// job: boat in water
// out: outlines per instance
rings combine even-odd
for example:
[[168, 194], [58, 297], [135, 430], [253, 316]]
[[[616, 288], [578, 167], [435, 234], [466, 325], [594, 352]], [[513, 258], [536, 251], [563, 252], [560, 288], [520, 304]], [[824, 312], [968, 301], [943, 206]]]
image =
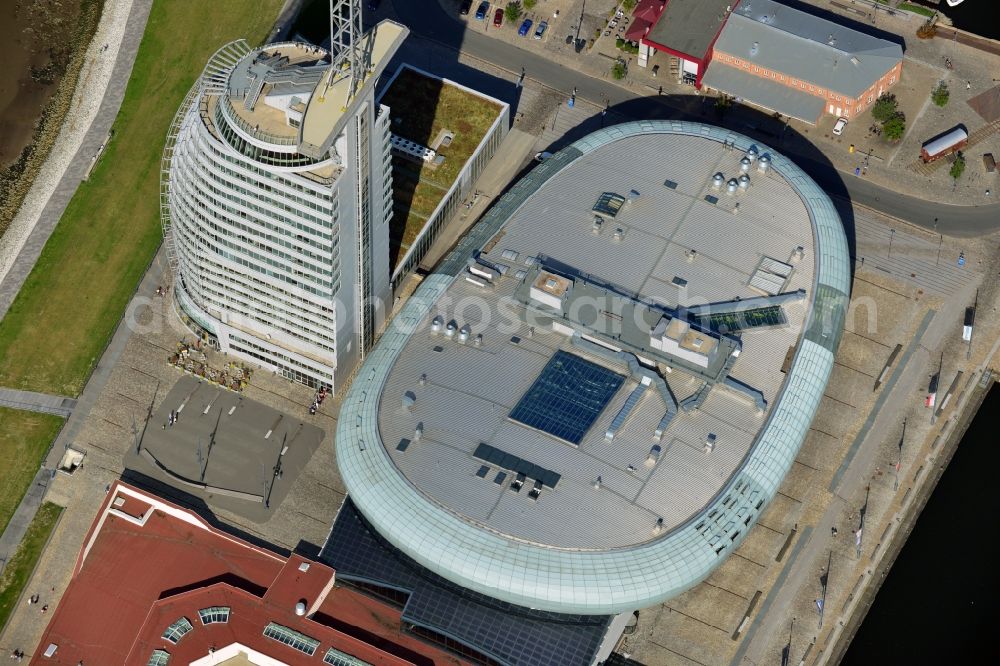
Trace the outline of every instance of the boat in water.
[[951, 7], [955, 7], [962, 3], [965, 0], [946, 0], [946, 3]]

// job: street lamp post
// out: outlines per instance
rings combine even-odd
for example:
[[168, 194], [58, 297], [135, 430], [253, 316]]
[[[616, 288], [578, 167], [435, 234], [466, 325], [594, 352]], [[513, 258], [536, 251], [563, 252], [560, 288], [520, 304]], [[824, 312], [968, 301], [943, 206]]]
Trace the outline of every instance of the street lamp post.
[[822, 592], [821, 595], [821, 599], [817, 601], [819, 615], [818, 622], [818, 630], [822, 629], [829, 578], [830, 571], [832, 563], [832, 551], [831, 549], [828, 559], [828, 566], [820, 578]]
[[906, 424], [906, 420], [904, 417], [902, 431], [898, 446], [898, 453], [896, 467], [896, 472], [894, 484], [894, 491], [897, 491], [899, 486], [899, 473], [901, 465], [902, 450], [905, 436]]
[[862, 548], [863, 532], [870, 491], [870, 483], [866, 488], [866, 497], [865, 502], [860, 511], [860, 522], [859, 527], [855, 534], [856, 540], [856, 555], [860, 560]]

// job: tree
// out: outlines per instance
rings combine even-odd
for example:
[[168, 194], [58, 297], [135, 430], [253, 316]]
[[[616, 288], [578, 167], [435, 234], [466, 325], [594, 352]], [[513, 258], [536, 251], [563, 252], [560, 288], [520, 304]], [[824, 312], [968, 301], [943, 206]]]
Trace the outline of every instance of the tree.
[[898, 103], [894, 94], [888, 93], [883, 93], [875, 102], [872, 108], [872, 115], [875, 120], [885, 123], [895, 116], [897, 112]]
[[966, 164], [964, 156], [960, 151], [956, 156], [956, 158], [948, 174], [956, 181], [960, 178], [964, 171]]
[[883, 131], [886, 139], [892, 141], [900, 140], [905, 132], [905, 114], [898, 112], [883, 123]]
[[724, 117], [725, 115], [732, 106], [732, 98], [723, 94], [718, 97], [714, 103], [714, 107], [720, 118]]
[[631, 12], [635, 7], [637, 3], [637, 0], [623, 0], [621, 5], [624, 12]]
[[537, 4], [537, 0], [523, 0], [523, 4], [524, 8], [528, 10], [532, 10], [536, 5]]
[[624, 64], [621, 60], [617, 60], [612, 67], [611, 73], [614, 79], [619, 80], [623, 79], [626, 74], [626, 69]]
[[507, 4], [504, 14], [507, 21], [512, 22], [516, 21], [520, 18], [522, 11], [521, 2], [518, 0], [513, 0]]
[[931, 93], [931, 98], [934, 104], [940, 107], [944, 107], [949, 101], [950, 93], [946, 84], [942, 81], [938, 85]]
[[930, 39], [936, 36], [936, 24], [931, 20], [929, 20], [917, 28], [916, 34], [919, 39]]

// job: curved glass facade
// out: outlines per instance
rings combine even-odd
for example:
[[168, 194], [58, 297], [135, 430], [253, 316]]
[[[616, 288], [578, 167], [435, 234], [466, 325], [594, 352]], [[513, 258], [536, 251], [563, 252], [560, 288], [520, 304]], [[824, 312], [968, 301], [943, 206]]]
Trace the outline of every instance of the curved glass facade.
[[[329, 152], [315, 160], [298, 152], [298, 125], [282, 126], [281, 101], [291, 96], [297, 107], [312, 94], [308, 87], [277, 90], [274, 101], [267, 98], [270, 88], [230, 99], [239, 77], [252, 65], [262, 78], [268, 58], [287, 49], [311, 72], [325, 53], [310, 46], [288, 43], [241, 51], [239, 58], [227, 63], [211, 61], [198, 92], [178, 125], [165, 186], [169, 225], [176, 256], [176, 301], [189, 323], [203, 332], [221, 349], [279, 372], [288, 378], [315, 387], [334, 387], [339, 378], [338, 366], [346, 378], [358, 358], [358, 298], [355, 287], [362, 253], [383, 250], [388, 263], [388, 235], [380, 248], [362, 248], [357, 223], [359, 200], [372, 209], [381, 224], [391, 212], [391, 199], [382, 195], [391, 173], [382, 168], [389, 150], [388, 115], [374, 105], [373, 92], [358, 100], [350, 122], [336, 141], [345, 151], [335, 159]], [[359, 179], [357, 169], [375, 165], [375, 171]], [[271, 134], [252, 124], [256, 112]], [[294, 81], [295, 65], [278, 72]], [[378, 160], [360, 154], [359, 147], [377, 152]], [[380, 184], [377, 189], [360, 186], [370, 181]]]
[[[563, 613], [610, 614], [651, 606], [683, 592], [709, 575], [741, 542], [767, 503], [773, 498], [799, 450], [818, 407], [830, 375], [848, 301], [850, 270], [848, 247], [839, 216], [825, 192], [788, 158], [742, 135], [721, 128], [681, 121], [643, 121], [606, 128], [581, 139], [534, 169], [503, 196], [435, 272], [424, 281], [396, 317], [362, 367], [342, 405], [336, 439], [338, 465], [353, 502], [365, 517], [389, 542], [428, 569], [468, 589], [521, 606]], [[746, 458], [712, 501], [684, 524], [652, 541], [631, 547], [594, 551], [561, 549], [523, 542], [477, 527], [436, 503], [414, 488], [395, 466], [379, 437], [378, 404], [389, 372], [410, 335], [439, 298], [465, 269], [469, 258], [502, 228], [511, 215], [551, 177], [588, 153], [617, 140], [644, 134], [684, 134], [731, 144], [735, 150], [746, 151], [752, 144], [772, 156], [772, 169], [784, 177], [806, 205], [812, 225], [816, 259], [812, 304], [782, 391]]]

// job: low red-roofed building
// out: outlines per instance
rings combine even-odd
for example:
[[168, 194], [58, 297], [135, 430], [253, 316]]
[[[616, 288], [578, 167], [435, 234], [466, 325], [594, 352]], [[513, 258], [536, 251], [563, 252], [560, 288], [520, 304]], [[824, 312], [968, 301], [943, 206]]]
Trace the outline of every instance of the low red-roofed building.
[[124, 483], [113, 485], [84, 543], [69, 586], [52, 617], [32, 660], [32, 664], [113, 665], [225, 664], [230, 665], [332, 664], [336, 666], [457, 665], [468, 662], [403, 630], [399, 610], [354, 590], [337, 586], [334, 569], [294, 554], [288, 558], [215, 529], [194, 513]]

